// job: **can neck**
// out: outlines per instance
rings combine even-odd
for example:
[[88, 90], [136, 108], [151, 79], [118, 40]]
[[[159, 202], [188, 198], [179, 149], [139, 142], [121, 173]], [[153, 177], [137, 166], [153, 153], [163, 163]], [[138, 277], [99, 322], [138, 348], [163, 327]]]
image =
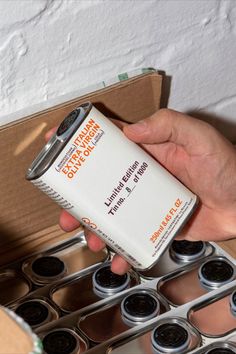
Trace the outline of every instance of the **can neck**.
[[50, 139], [32, 163], [27, 172], [26, 177], [27, 180], [34, 180], [38, 178], [44, 174], [50, 167], [56, 159], [64, 147], [68, 142], [72, 136], [79, 127], [87, 117], [93, 105], [89, 102], [78, 107], [67, 115], [62, 122], [56, 132]]

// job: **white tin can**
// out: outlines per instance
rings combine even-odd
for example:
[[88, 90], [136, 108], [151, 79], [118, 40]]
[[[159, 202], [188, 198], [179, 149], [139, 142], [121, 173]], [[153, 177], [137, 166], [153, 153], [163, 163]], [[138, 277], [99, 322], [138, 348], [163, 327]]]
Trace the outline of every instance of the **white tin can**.
[[172, 240], [190, 217], [197, 203], [197, 197], [150, 156], [140, 147], [126, 138], [121, 130], [117, 127], [90, 103], [85, 103], [70, 113], [61, 124], [56, 132], [33, 162], [27, 173], [26, 178], [31, 181], [82, 223], [98, 235], [116, 252], [126, 259], [132, 266], [141, 270], [148, 269], [156, 262]]

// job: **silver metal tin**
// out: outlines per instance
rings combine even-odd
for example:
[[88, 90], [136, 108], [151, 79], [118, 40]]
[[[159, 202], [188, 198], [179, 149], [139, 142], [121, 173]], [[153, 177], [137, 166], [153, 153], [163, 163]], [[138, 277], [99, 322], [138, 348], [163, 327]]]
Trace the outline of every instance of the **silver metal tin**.
[[[213, 246], [209, 242], [205, 242], [203, 247], [205, 251], [205, 252], [198, 256], [198, 258], [193, 259], [194, 257], [187, 262], [182, 260], [180, 260], [180, 257], [176, 257], [173, 253], [172, 249], [168, 248], [160, 258], [153, 268], [147, 271], [143, 271], [138, 273], [146, 280], [149, 280], [167, 275], [175, 271], [179, 271], [181, 269], [186, 269], [186, 266], [193, 263], [197, 263], [202, 262], [210, 256], [214, 254], [215, 250]], [[176, 242], [180, 242], [182, 241], [178, 241]]]
[[[214, 256], [208, 258], [202, 265], [201, 260], [190, 264], [185, 267], [175, 271], [165, 276], [160, 278], [158, 282], [158, 289], [173, 306], [179, 306], [194, 300], [202, 296], [207, 292], [211, 291], [231, 282], [235, 277], [235, 266], [233, 262], [224, 257], [216, 255], [218, 257]], [[219, 282], [213, 282], [210, 278], [209, 280], [204, 277], [205, 273], [201, 271], [203, 265], [208, 264], [209, 261], [210, 265], [216, 263], [210, 263], [211, 262], [219, 262], [227, 265], [227, 267], [231, 270], [230, 275], [227, 280]], [[210, 268], [212, 271], [212, 276], [215, 277], [214, 268]], [[219, 277], [221, 268], [218, 268], [219, 273]]]
[[[123, 298], [128, 294], [133, 294], [137, 292], [139, 288], [143, 289], [143, 285], [139, 284], [135, 289], [128, 289], [120, 293], [99, 301], [83, 309], [77, 311], [61, 318], [60, 319], [42, 327], [37, 330], [37, 333], [47, 332], [59, 327], [75, 327], [93, 346], [105, 342], [109, 339], [126, 332], [131, 327], [124, 323], [122, 318], [120, 305]], [[160, 305], [160, 314], [164, 313], [170, 309], [166, 301], [162, 298], [160, 294], [156, 293], [153, 289], [145, 288], [150, 293], [156, 295]]]
[[223, 340], [225, 341], [217, 341], [209, 345], [202, 348], [195, 352], [193, 353], [198, 354], [231, 354], [236, 353], [236, 343], [230, 342], [231, 341], [227, 341]]
[[43, 284], [52, 282], [50, 281], [55, 281], [64, 277], [67, 272], [66, 266], [64, 262], [58, 258], [54, 256], [39, 256], [32, 260], [32, 261], [30, 265], [32, 274], [37, 283]]
[[217, 346], [213, 348], [206, 352], [206, 354], [231, 354], [236, 353], [236, 346], [231, 345], [228, 343], [224, 343], [223, 345], [219, 346]]
[[[69, 279], [56, 284], [56, 285], [51, 287], [50, 292], [50, 296], [52, 300], [63, 312], [67, 313], [81, 309], [93, 304], [99, 301], [102, 297], [94, 291], [93, 284], [93, 277], [97, 270], [104, 269], [102, 268], [109, 267], [110, 269], [110, 262], [105, 262], [104, 267], [100, 264], [93, 266], [77, 275]], [[138, 274], [132, 270], [127, 273], [127, 279], [129, 279], [129, 283], [122, 290], [129, 287], [133, 287], [140, 283]], [[107, 294], [113, 295], [112, 291], [105, 294], [104, 298], [110, 296]], [[114, 293], [118, 292], [117, 290], [121, 291], [116, 287], [112, 289]]]
[[154, 294], [147, 290], [140, 289], [124, 298], [121, 303], [121, 315], [124, 322], [129, 326], [133, 326], [138, 325], [147, 321], [157, 316], [160, 312], [160, 304], [158, 298]]
[[12, 308], [18, 315], [24, 319], [26, 323], [27, 323], [34, 329], [43, 325], [51, 321], [55, 320], [59, 317], [57, 313], [48, 302], [42, 299], [31, 299], [33, 300], [29, 300], [23, 301], [15, 306], [17, 307]]
[[205, 254], [206, 250], [206, 243], [205, 243], [201, 241], [193, 242], [184, 240], [180, 241], [178, 241], [174, 240], [171, 245], [170, 248], [170, 254], [173, 259], [177, 262], [189, 263], [199, 259], [200, 258]]
[[226, 258], [220, 257], [216, 257], [209, 260], [208, 260], [202, 264], [200, 268], [198, 273], [200, 282], [205, 289], [207, 290], [211, 290], [216, 289], [230, 282], [234, 279], [236, 274], [235, 267], [234, 265], [229, 262]]
[[[213, 244], [207, 244], [205, 254], [193, 262], [186, 263], [172, 260], [167, 251], [166, 264], [163, 270], [167, 269], [167, 275], [161, 275], [151, 280], [143, 277], [142, 283], [138, 284], [136, 272], [130, 272], [130, 287], [118, 293], [102, 299], [93, 293], [92, 275], [102, 264], [93, 264], [93, 262], [83, 263], [89, 265], [89, 268], [78, 267], [71, 269], [64, 277], [49, 284], [35, 285], [26, 272], [22, 270], [22, 265], [26, 260], [22, 260], [1, 269], [2, 273], [11, 271], [14, 279], [16, 275], [24, 278], [29, 286], [26, 294], [21, 292], [20, 297], [14, 295], [13, 300], [17, 300], [17, 302], [10, 301], [10, 307], [14, 309], [22, 303], [28, 301], [40, 301], [48, 303], [50, 308], [58, 314], [54, 317], [50, 317], [43, 325], [34, 328], [35, 332], [43, 339], [47, 333], [64, 328], [72, 332], [78, 338], [79, 348], [77, 353], [96, 354], [153, 354], [151, 335], [152, 331], [164, 321], [173, 318], [183, 321], [188, 328], [192, 342], [186, 352], [206, 354], [206, 350], [213, 349], [213, 344], [217, 344], [221, 341], [234, 346], [236, 342], [236, 326], [233, 325], [236, 318], [231, 314], [230, 305], [232, 301], [232, 294], [236, 288], [236, 279], [230, 282], [210, 291], [206, 291], [202, 286], [198, 278], [198, 271], [205, 259], [226, 259], [235, 269], [236, 261], [217, 245]], [[132, 327], [124, 322], [124, 318], [121, 313], [121, 301], [130, 294], [138, 293], [141, 289], [156, 295], [160, 304], [160, 312], [156, 317], [148, 319], [147, 322], [138, 324]], [[196, 278], [196, 284], [189, 278], [189, 285], [185, 277], [181, 289], [172, 285], [174, 291], [185, 293], [189, 291], [195, 292], [194, 284], [202, 290], [198, 297], [189, 297], [187, 302], [177, 304], [173, 307], [169, 306], [166, 299], [158, 292], [160, 285], [168, 281], [189, 274]], [[217, 319], [204, 311], [204, 316], [213, 327], [219, 319], [231, 319], [232, 327], [227, 327], [226, 333], [215, 334], [208, 331], [202, 331], [192, 319], [191, 314], [195, 311], [211, 308], [212, 305], [215, 309]], [[66, 247], [62, 246], [47, 250], [40, 254], [62, 256], [67, 249], [69, 258], [71, 254], [71, 242]], [[88, 303], [84, 302], [78, 307], [71, 296], [78, 297], [81, 290], [85, 296], [90, 290], [96, 300]], [[63, 288], [61, 301], [55, 301], [54, 295]], [[72, 305], [70, 309], [65, 307], [65, 302]], [[86, 286], [79, 281], [86, 278]], [[34, 255], [26, 261], [34, 259], [39, 255]], [[88, 332], [85, 328], [92, 328], [93, 332]], [[77, 288], [69, 285], [78, 283]], [[83, 240], [81, 240], [82, 249], [85, 245]], [[84, 252], [78, 254], [83, 258]], [[6, 291], [3, 299], [7, 297]]]
[[[121, 312], [121, 303], [124, 298], [129, 294], [136, 294], [140, 290], [144, 288], [140, 285], [135, 289], [129, 289], [119, 294], [114, 295], [111, 297], [103, 300], [84, 310], [78, 312], [78, 320], [77, 325], [79, 329], [91, 342], [96, 344], [101, 343], [109, 339], [127, 331], [131, 326], [125, 322]], [[149, 294], [153, 294], [157, 299], [159, 303], [160, 313], [164, 313], [169, 310], [169, 306], [161, 296], [160, 294], [156, 293], [153, 289], [145, 288]], [[76, 313], [75, 316], [76, 319]]]
[[[51, 284], [47, 284], [46, 286], [40, 287], [26, 295], [21, 301], [10, 304], [10, 309], [15, 310], [21, 303], [36, 302], [47, 303], [50, 308], [50, 317], [47, 318], [47, 322], [51, 322], [65, 316], [69, 313], [74, 311], [83, 310], [99, 301], [101, 298], [94, 294], [92, 284], [92, 274], [102, 265], [100, 264], [93, 265], [77, 274], [61, 279]], [[129, 271], [130, 277], [130, 287], [136, 286], [139, 282], [139, 276], [133, 271]], [[34, 328], [42, 326], [43, 322], [41, 324], [34, 327]]]
[[234, 315], [232, 316], [236, 316], [236, 291], [234, 291], [231, 296], [230, 299], [230, 303], [231, 313]]
[[151, 340], [153, 350], [155, 354], [165, 353], [174, 354], [187, 353], [191, 348], [191, 336], [189, 332], [188, 326], [181, 320], [177, 318], [173, 319], [169, 318], [171, 319], [167, 319], [160, 324], [152, 331]]
[[[88, 352], [90, 354], [98, 354], [102, 353], [111, 354], [153, 354], [176, 353], [181, 354], [190, 353], [201, 345], [201, 338], [198, 332], [184, 319], [179, 316], [170, 317], [170, 312], [167, 312], [156, 319], [149, 322], [146, 326], [142, 325], [133, 328], [127, 332], [126, 337], [121, 338], [108, 342], [107, 351], [103, 351], [104, 345], [96, 347]], [[167, 325], [167, 326], [172, 325], [171, 331], [163, 331], [162, 334], [161, 339], [158, 343], [155, 339], [155, 336], [157, 328], [162, 328]], [[178, 333], [178, 337], [173, 337], [173, 333], [172, 331], [174, 326], [178, 326], [180, 330]], [[130, 336], [130, 340], [128, 342], [128, 335]], [[167, 338], [168, 343], [164, 343]], [[181, 341], [181, 335], [183, 336]], [[176, 349], [174, 346], [176, 344]], [[178, 343], [178, 350], [177, 348]]]
[[113, 273], [110, 268], [111, 268], [111, 263], [107, 263], [98, 268], [93, 275], [92, 282], [93, 280], [93, 290], [96, 295], [102, 298], [105, 298], [120, 292], [126, 289], [130, 286], [130, 277], [129, 273], [125, 273], [124, 275], [120, 276], [116, 274]]
[[[46, 145], [33, 162], [27, 172], [26, 178], [61, 206], [66, 209], [85, 226], [94, 232], [136, 269], [143, 270], [152, 267], [167, 248], [171, 241], [191, 216], [198, 204], [198, 198], [186, 187], [138, 146], [126, 138], [123, 133], [89, 102], [74, 109], [64, 120]], [[158, 214], [149, 213], [150, 205], [153, 210], [160, 209]], [[111, 151], [110, 147], [115, 143], [119, 148]], [[110, 169], [104, 172], [104, 168], [97, 167], [109, 165]], [[155, 190], [160, 198], [151, 198]], [[145, 177], [143, 183], [139, 182], [145, 171]], [[136, 210], [138, 217], [134, 218], [132, 210]], [[94, 183], [94, 169], [96, 169], [96, 183]], [[155, 178], [160, 180], [159, 184], [154, 183]], [[116, 162], [122, 160], [122, 165]], [[132, 234], [138, 235], [135, 239]], [[89, 155], [94, 155], [90, 160]], [[77, 188], [79, 180], [80, 188]], [[136, 192], [132, 193], [135, 188]]]
[[[183, 321], [188, 327], [191, 334], [191, 348], [186, 349], [188, 353], [205, 353], [204, 349], [209, 343], [213, 343], [215, 341], [219, 341], [222, 337], [219, 336], [215, 337], [206, 336], [201, 333], [187, 321], [188, 315], [192, 308], [196, 306], [203, 307], [205, 304], [210, 303], [219, 297], [226, 296], [236, 287], [236, 279], [232, 282], [225, 285], [221, 288], [215, 290], [209, 293], [207, 291], [203, 296], [181, 306], [173, 308], [168, 312], [160, 314], [158, 317], [150, 320], [146, 323], [131, 328], [125, 332], [98, 345], [88, 351], [88, 354], [99, 354], [103, 353], [110, 354], [124, 354], [122, 353], [131, 354], [153, 354], [153, 350], [151, 348], [151, 331], [164, 321], [168, 323], [170, 318], [177, 318]], [[223, 337], [225, 341], [236, 341], [236, 329], [235, 331]], [[148, 281], [147, 284], [155, 284], [155, 281]], [[226, 256], [223, 251], [222, 255]], [[210, 322], [210, 315], [209, 320]]]
[[78, 335], [77, 333], [70, 329], [66, 328], [61, 328], [52, 331], [44, 335], [43, 339], [42, 337], [42, 342], [44, 350], [43, 353], [46, 354], [79, 354], [84, 352], [80, 346], [81, 340]]

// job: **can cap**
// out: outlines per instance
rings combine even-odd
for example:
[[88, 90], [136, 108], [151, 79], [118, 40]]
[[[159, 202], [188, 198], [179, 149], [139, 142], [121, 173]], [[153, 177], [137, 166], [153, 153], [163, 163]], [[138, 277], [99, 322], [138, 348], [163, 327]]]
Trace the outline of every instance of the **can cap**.
[[191, 262], [203, 256], [206, 250], [206, 245], [204, 242], [200, 241], [193, 242], [185, 240], [178, 241], [174, 240], [171, 245], [170, 248], [170, 254], [172, 258], [176, 261], [183, 262]]
[[216, 289], [228, 283], [234, 279], [235, 275], [235, 271], [233, 267], [228, 261], [224, 259], [219, 257], [220, 258], [211, 259], [203, 263], [199, 270], [198, 274], [200, 282], [205, 289], [207, 290], [211, 290]]
[[140, 324], [145, 322], [153, 318], [159, 314], [160, 310], [160, 304], [158, 298], [146, 290], [139, 290], [127, 296], [122, 300], [121, 305], [121, 315], [123, 320], [128, 326], [132, 326]]
[[56, 133], [58, 137], [62, 136], [64, 133], [68, 131], [75, 121], [79, 115], [80, 113], [80, 108], [78, 108], [69, 113], [64, 119], [58, 128]]
[[234, 291], [231, 296], [230, 299], [230, 305], [231, 311], [234, 316], [236, 316], [236, 291]]
[[190, 336], [188, 332], [181, 324], [175, 323], [164, 323], [155, 328], [152, 334], [151, 340], [153, 349], [154, 349], [154, 353], [169, 353], [171, 354], [176, 353], [180, 353], [184, 352], [188, 349], [190, 342]]
[[79, 344], [76, 337], [75, 336], [70, 330], [66, 329], [61, 329], [59, 330], [55, 330], [51, 332], [48, 333], [43, 339], [43, 344], [44, 352], [47, 354], [76, 354], [79, 349]]
[[43, 278], [49, 278], [51, 279], [61, 277], [66, 272], [66, 268], [64, 262], [58, 258], [53, 256], [43, 256], [35, 259], [32, 263], [31, 268], [33, 273], [37, 276]]
[[93, 275], [92, 282], [93, 280], [93, 290], [96, 295], [102, 298], [104, 298], [120, 292], [121, 291], [129, 287], [130, 281], [130, 277], [129, 273], [127, 273], [123, 275], [119, 275], [112, 272], [110, 268], [111, 267], [111, 263], [109, 262], [97, 269]]
[[39, 300], [30, 300], [22, 303], [15, 309], [16, 314], [17, 314], [25, 320], [31, 327], [35, 327], [41, 325], [46, 322], [47, 322], [50, 316], [49, 311], [49, 310], [46, 304]]

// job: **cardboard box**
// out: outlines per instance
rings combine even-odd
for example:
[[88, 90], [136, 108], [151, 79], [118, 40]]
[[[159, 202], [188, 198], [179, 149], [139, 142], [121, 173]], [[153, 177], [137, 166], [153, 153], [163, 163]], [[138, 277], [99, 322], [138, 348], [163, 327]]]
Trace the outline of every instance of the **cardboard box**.
[[[51, 108], [27, 117], [8, 125], [4, 126], [0, 129], [0, 154], [1, 168], [0, 183], [1, 187], [0, 222], [0, 265], [3, 265], [63, 240], [70, 236], [62, 231], [58, 225], [58, 220], [60, 209], [57, 205], [25, 179], [26, 170], [44, 144], [44, 135], [50, 128], [55, 126], [72, 110], [81, 103], [89, 100], [108, 117], [123, 119], [128, 122], [134, 122], [144, 118], [156, 112], [160, 107], [162, 76], [153, 72], [135, 77]], [[13, 323], [9, 323], [9, 338], [7, 342], [7, 347], [12, 345], [12, 354], [28, 354], [27, 351], [16, 352], [14, 341], [17, 337], [17, 329]], [[235, 242], [231, 241], [225, 248], [232, 254], [236, 254]], [[0, 310], [0, 326], [4, 327], [6, 316]], [[0, 336], [0, 349], [3, 348], [5, 338]], [[0, 354], [5, 354], [0, 350]]]

